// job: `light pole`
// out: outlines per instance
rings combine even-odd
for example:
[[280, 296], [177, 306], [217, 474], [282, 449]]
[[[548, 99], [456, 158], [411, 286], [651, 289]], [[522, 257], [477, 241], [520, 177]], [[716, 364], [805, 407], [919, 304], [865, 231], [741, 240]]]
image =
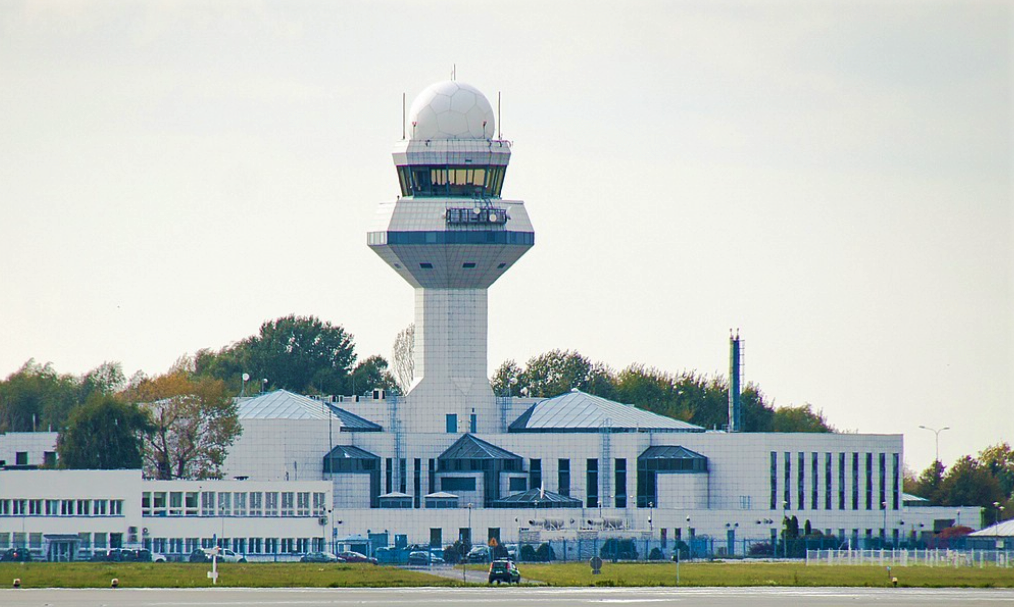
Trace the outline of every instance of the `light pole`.
[[882, 546], [886, 545], [887, 531], [887, 502], [882, 500], [881, 505], [884, 515], [884, 522], [882, 540]]
[[648, 520], [650, 533], [653, 533], [653, 502], [649, 501], [649, 515]]
[[[467, 504], [468, 514], [468, 531], [467, 544], [463, 543], [463, 551], [471, 548], [472, 541], [472, 532], [471, 513], [473, 506], [472, 502]], [[462, 581], [464, 585], [466, 582], [466, 574], [467, 552], [462, 555]]]
[[993, 504], [996, 510], [995, 512], [994, 535], [995, 533], [995, 546], [997, 551], [1001, 550], [1000, 549], [999, 530], [999, 521], [1005, 506], [1001, 505], [999, 501], [995, 501]]
[[783, 509], [783, 528], [782, 532], [783, 538], [783, 558], [787, 558], [787, 539], [789, 524], [789, 520], [787, 516], [788, 501], [782, 501]]
[[940, 433], [951, 428], [947, 427], [943, 427], [939, 429], [936, 429], [922, 425], [920, 425], [919, 428], [929, 430], [935, 434], [935, 462], [939, 462], [939, 437]]

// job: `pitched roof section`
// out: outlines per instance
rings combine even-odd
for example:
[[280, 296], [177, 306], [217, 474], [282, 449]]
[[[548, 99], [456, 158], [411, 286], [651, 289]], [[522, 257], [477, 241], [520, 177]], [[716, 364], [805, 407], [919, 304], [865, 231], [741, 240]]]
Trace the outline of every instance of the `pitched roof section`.
[[536, 403], [510, 425], [509, 432], [542, 432], [547, 433], [608, 431], [613, 432], [705, 432], [702, 427], [639, 409], [633, 406], [620, 403], [578, 391], [572, 392]]
[[499, 507], [508, 508], [512, 507], [545, 508], [581, 508], [583, 504], [580, 500], [549, 491], [544, 491], [539, 488], [534, 488], [524, 492], [511, 495], [493, 502], [493, 507]]
[[340, 431], [382, 431], [382, 427], [376, 424], [337, 407], [333, 404], [300, 395], [284, 390], [277, 390], [238, 402], [238, 415], [240, 420], [251, 419], [277, 419], [300, 420], [314, 419], [326, 421], [332, 414], [338, 420]]
[[991, 538], [996, 537], [1009, 538], [1014, 537], [1014, 519], [1010, 519], [972, 533], [967, 537], [986, 538]]
[[358, 447], [347, 445], [337, 445], [324, 458], [342, 459], [340, 458], [351, 459], [356, 459], [379, 460], [379, 456]]
[[444, 460], [471, 459], [522, 460], [520, 456], [479, 439], [470, 434], [465, 434], [440, 455], [437, 459]]
[[693, 459], [708, 460], [703, 455], [680, 446], [653, 446], [646, 449], [637, 459]]

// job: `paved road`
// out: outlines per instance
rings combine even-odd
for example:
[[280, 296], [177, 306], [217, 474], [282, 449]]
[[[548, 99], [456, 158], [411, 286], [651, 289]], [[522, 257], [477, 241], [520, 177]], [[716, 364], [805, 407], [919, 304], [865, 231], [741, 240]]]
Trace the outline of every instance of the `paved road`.
[[185, 590], [163, 589], [90, 589], [0, 590], [0, 605], [15, 607], [192, 607], [196, 606], [321, 607], [357, 605], [365, 607], [404, 606], [418, 607], [480, 604], [498, 606], [578, 607], [616, 603], [625, 607], [675, 605], [710, 607], [730, 607], [744, 605], [752, 607], [781, 607], [799, 605], [822, 607], [858, 607], [872, 604], [881, 607], [994, 607], [1014, 604], [1014, 590], [922, 589], [691, 588], [687, 589], [661, 588], [578, 588], [493, 587], [449, 589], [431, 588], [389, 589], [223, 589]]

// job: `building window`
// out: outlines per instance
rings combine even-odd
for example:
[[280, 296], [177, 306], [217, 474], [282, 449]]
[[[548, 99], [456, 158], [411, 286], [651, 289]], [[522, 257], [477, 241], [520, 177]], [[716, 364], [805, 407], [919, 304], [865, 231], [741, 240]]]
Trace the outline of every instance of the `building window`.
[[227, 492], [218, 492], [218, 516], [231, 516], [232, 512], [231, 503], [231, 493]]
[[472, 492], [476, 491], [476, 479], [473, 477], [445, 477], [441, 477], [441, 491], [448, 492]]
[[214, 510], [215, 504], [215, 492], [202, 492], [201, 497], [201, 516], [214, 516], [215, 512]]
[[791, 469], [792, 464], [790, 452], [784, 452], [784, 465], [783, 508], [786, 509], [791, 508], [791, 486], [792, 484]]
[[246, 516], [247, 510], [247, 492], [238, 492], [234, 494], [233, 503], [235, 516]]
[[804, 482], [806, 466], [805, 465], [805, 453], [801, 452], [798, 452], [797, 486], [798, 502], [798, 507], [800, 510], [805, 509], [806, 505]]
[[402, 493], [407, 493], [407, 458], [399, 458], [399, 491]]
[[413, 461], [413, 503], [415, 508], [421, 508], [421, 459], [416, 457]]
[[886, 453], [879, 453], [879, 491], [880, 505], [881, 509], [887, 509], [886, 484], [887, 473], [886, 468]]
[[852, 479], [852, 510], [858, 510], [859, 496], [859, 454], [853, 451], [852, 456], [852, 465], [851, 469]]
[[428, 493], [432, 494], [436, 492], [436, 463], [435, 459], [431, 458], [428, 461]]
[[770, 476], [769, 480], [770, 492], [770, 510], [777, 510], [777, 452], [771, 450], [770, 455]]
[[297, 495], [297, 510], [296, 515], [302, 517], [306, 517], [310, 515], [310, 492], [299, 492]]
[[183, 496], [182, 492], [170, 492], [169, 497], [169, 516], [181, 516], [183, 511]]
[[587, 459], [586, 466], [586, 507], [593, 508], [599, 506], [598, 475], [598, 459]]
[[471, 412], [469, 420], [469, 428], [471, 433], [477, 433], [477, 415]]
[[44, 466], [48, 468], [52, 468], [56, 467], [57, 463], [57, 456], [56, 452], [50, 451], [44, 451], [43, 456], [43, 460]]
[[819, 461], [817, 452], [811, 452], [811, 509], [815, 510], [819, 508], [818, 492], [820, 484], [819, 481]]
[[627, 460], [624, 458], [617, 458], [614, 463], [615, 467], [614, 479], [615, 489], [615, 507], [620, 508], [627, 508], [627, 470], [626, 466]]
[[282, 501], [281, 514], [282, 517], [292, 517], [294, 512], [294, 492], [282, 492], [281, 497]]
[[393, 458], [386, 458], [385, 463], [386, 478], [385, 481], [385, 493], [391, 493], [393, 490]]
[[24, 466], [28, 465], [28, 452], [20, 451], [15, 453], [15, 464], [19, 466]]
[[319, 516], [324, 515], [326, 511], [326, 496], [324, 492], [314, 492], [313, 497], [313, 516]]
[[433, 264], [428, 262], [423, 262], [419, 264], [421, 269], [431, 269], [433, 268]]
[[530, 459], [529, 485], [532, 489], [542, 487], [542, 478], [541, 459]]
[[873, 462], [872, 453], [865, 453], [865, 510], [872, 510], [873, 486]]
[[893, 475], [892, 490], [893, 494], [892, 503], [892, 510], [899, 510], [900, 487], [901, 485], [900, 478], [900, 459], [898, 453], [892, 453], [892, 467]]
[[841, 452], [838, 455], [838, 510], [845, 510], [846, 490], [846, 472], [845, 474], [846, 466], [845, 453]]
[[527, 483], [525, 477], [509, 477], [509, 485], [508, 489], [509, 493], [516, 493], [523, 492], [527, 490]]
[[250, 512], [250, 516], [256, 516], [258, 517], [262, 515], [262, 492], [252, 492], [249, 494]]
[[278, 517], [278, 492], [267, 492], [264, 494], [265, 498], [265, 516], [270, 517]]
[[445, 414], [445, 429], [446, 433], [457, 433], [457, 414]]
[[833, 477], [832, 472], [832, 454], [826, 451], [825, 456], [825, 510], [832, 510], [832, 481]]
[[558, 459], [558, 492], [560, 495], [569, 497], [570, 493], [570, 459]]

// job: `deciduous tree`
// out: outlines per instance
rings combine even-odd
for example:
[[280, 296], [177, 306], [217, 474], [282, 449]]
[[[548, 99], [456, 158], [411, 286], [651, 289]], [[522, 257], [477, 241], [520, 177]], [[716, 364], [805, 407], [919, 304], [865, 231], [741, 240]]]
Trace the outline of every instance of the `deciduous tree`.
[[84, 405], [76, 408], [70, 415], [66, 428], [59, 434], [57, 448], [61, 467], [73, 469], [140, 469], [142, 465], [142, 454], [143, 436], [152, 429], [149, 419], [137, 406], [125, 403], [111, 395], [94, 392]]

